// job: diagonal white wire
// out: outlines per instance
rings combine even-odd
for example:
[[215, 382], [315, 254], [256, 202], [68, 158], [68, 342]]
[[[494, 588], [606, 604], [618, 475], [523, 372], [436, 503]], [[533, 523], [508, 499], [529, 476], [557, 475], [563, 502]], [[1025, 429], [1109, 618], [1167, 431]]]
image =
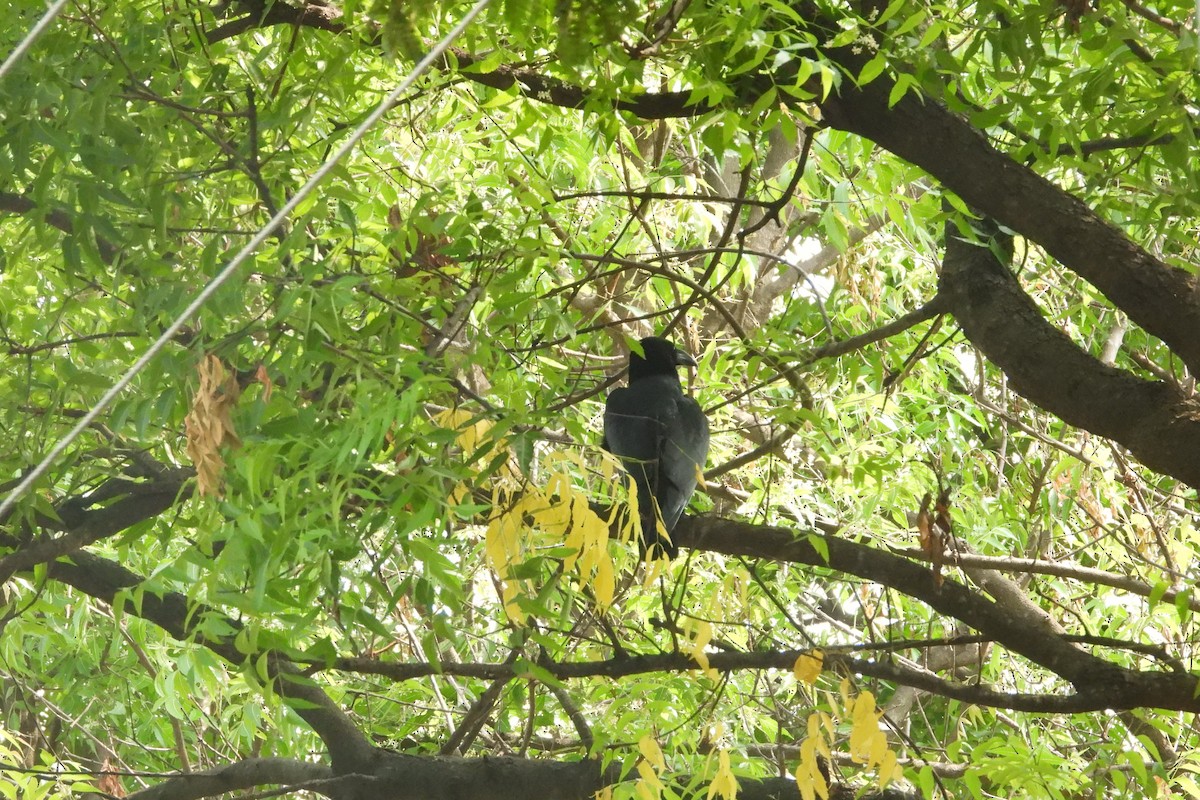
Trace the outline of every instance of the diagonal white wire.
[[0, 81], [6, 75], [23, 55], [32, 45], [50, 26], [69, 0], [56, 0], [34, 27], [29, 32], [0, 66]]
[[146, 351], [24, 478], [0, 504], [0, 521], [65, 450], [100, 414], [215, 292], [254, 251], [316, 187], [338, 163], [384, 115], [399, 98], [444, 52], [492, 0], [478, 0], [462, 20], [417, 63], [405, 78], [352, 133], [346, 140], [294, 195], [229, 262]]

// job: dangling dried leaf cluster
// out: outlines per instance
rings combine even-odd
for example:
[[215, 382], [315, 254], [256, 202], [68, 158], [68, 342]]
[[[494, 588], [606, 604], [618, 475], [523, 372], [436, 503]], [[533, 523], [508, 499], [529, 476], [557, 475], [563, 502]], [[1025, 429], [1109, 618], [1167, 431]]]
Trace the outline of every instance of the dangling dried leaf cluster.
[[241, 443], [235, 431], [231, 415], [240, 394], [240, 388], [234, 375], [226, 370], [219, 358], [209, 354], [197, 367], [200, 383], [194, 395], [191, 408], [185, 420], [187, 452], [197, 472], [197, 490], [200, 496], [222, 497], [223, 493], [223, 474], [225, 463], [222, 454], [222, 447], [239, 447]]

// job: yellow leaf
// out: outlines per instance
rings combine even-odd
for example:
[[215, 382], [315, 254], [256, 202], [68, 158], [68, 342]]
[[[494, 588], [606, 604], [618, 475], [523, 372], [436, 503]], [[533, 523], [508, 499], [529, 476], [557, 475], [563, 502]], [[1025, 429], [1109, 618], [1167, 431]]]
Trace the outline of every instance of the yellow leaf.
[[855, 698], [851, 711], [851, 733], [849, 743], [849, 749], [852, 756], [869, 764], [878, 762], [874, 756], [877, 751], [878, 743], [881, 739], [886, 750], [886, 741], [878, 725], [879, 714], [876, 709], [874, 698], [870, 692], [863, 692]]
[[[838, 721], [831, 715], [822, 711], [817, 714], [820, 726], [824, 731], [824, 735], [820, 741], [823, 746], [839, 737], [839, 730]], [[828, 750], [822, 751], [828, 753]]]
[[810, 652], [801, 654], [797, 659], [794, 666], [794, 672], [798, 680], [810, 685], [814, 685], [823, 668], [823, 651], [818, 649]]
[[626, 541], [632, 541], [636, 535], [636, 532], [639, 526], [640, 512], [636, 485], [631, 476], [625, 475], [625, 483], [629, 513], [626, 523], [626, 527], [622, 530], [622, 539]]
[[[506, 450], [509, 442], [503, 437], [493, 440], [491, 433], [495, 426], [492, 421], [478, 418], [476, 414], [460, 409], [448, 409], [434, 415], [433, 420], [440, 427], [457, 432], [456, 443], [462, 451], [465, 458], [470, 458], [476, 455], [478, 451], [486, 446], [490, 450]], [[516, 471], [507, 465], [501, 465], [500, 474], [516, 478]]]
[[873, 695], [868, 691], [864, 691], [857, 696], [854, 700], [851, 711], [852, 725], [863, 725], [870, 724], [873, 728], [876, 721], [876, 710]]
[[666, 569], [668, 562], [664, 559], [658, 559], [646, 562], [646, 567], [644, 571], [643, 589], [653, 589], [658, 578]]
[[508, 569], [518, 551], [517, 536], [517, 531], [511, 515], [503, 514], [492, 519], [486, 530], [485, 537], [485, 550], [489, 563], [495, 571], [503, 577], [507, 575]]
[[570, 495], [571, 489], [568, 476], [562, 472], [558, 472], [551, 474], [547, 483], [546, 492], [548, 495], [555, 496], [562, 498]]
[[597, 448], [600, 454], [599, 464], [600, 476], [605, 483], [611, 483], [616, 475], [620, 474], [622, 470], [620, 463], [616, 457], [610, 453], [600, 448]]
[[655, 798], [660, 797], [665, 787], [652, 767], [645, 761], [639, 761], [636, 768], [640, 778], [638, 785], [648, 791], [652, 792], [650, 796]]
[[571, 516], [570, 506], [562, 502], [558, 502], [545, 498], [544, 503], [539, 505], [531, 515], [536, 525], [547, 533], [560, 536], [564, 535], [570, 530]]
[[599, 563], [593, 580], [592, 587], [600, 612], [606, 611], [611, 605], [614, 599], [615, 591], [615, 573], [610, 559], [604, 559]]
[[521, 620], [523, 616], [516, 600], [519, 595], [516, 585], [510, 581], [502, 581], [502, 601], [506, 613], [512, 620]]
[[886, 736], [876, 725], [876, 735], [869, 740], [867, 750], [868, 764], [876, 766], [882, 764], [885, 757], [889, 751]]
[[710, 667], [709, 659], [704, 650], [712, 638], [712, 625], [704, 620], [689, 620], [684, 621], [683, 629], [685, 633], [691, 633], [690, 639], [680, 646], [695, 660], [707, 676], [715, 680], [719, 677], [718, 673]]
[[803, 800], [815, 800], [818, 796], [824, 800], [828, 797], [829, 788], [822, 773], [818, 754], [821, 748], [817, 745], [820, 740], [812, 735], [811, 731], [815, 730], [819, 732], [820, 726], [813, 715], [809, 719], [810, 736], [803, 741], [800, 748], [800, 760], [795, 772], [795, 776]]
[[655, 738], [648, 734], [642, 737], [638, 743], [638, 748], [641, 755], [659, 772], [666, 770], [665, 758]]
[[707, 796], [709, 800], [718, 795], [725, 800], [736, 800], [738, 784], [730, 765], [728, 751], [723, 749], [718, 752], [718, 767], [717, 774], [710, 784]]
[[581, 583], [591, 585], [597, 608], [603, 613], [612, 602], [615, 594], [614, 565], [609, 550], [609, 524], [591, 509], [588, 497], [572, 485], [567, 475], [556, 475], [547, 482], [547, 495], [553, 497], [547, 506], [538, 510], [534, 515], [537, 525], [552, 537], [561, 537], [562, 542], [571, 552], [564, 559], [564, 570], [577, 572]]
[[434, 415], [433, 420], [438, 426], [449, 430], [456, 430], [472, 417], [468, 412], [458, 409], [447, 409]]
[[878, 723], [882, 715], [871, 692], [864, 691], [852, 700], [849, 714], [852, 726], [848, 745], [851, 756], [855, 761], [876, 770], [880, 788], [884, 787], [892, 781], [902, 779], [903, 771], [899, 766], [896, 754], [892, 750], [885, 734]]
[[852, 703], [852, 694], [849, 678], [843, 678], [839, 685], [839, 691], [841, 699], [841, 708], [849, 708]]
[[889, 748], [880, 760], [877, 769], [879, 780], [879, 786], [882, 790], [891, 782], [899, 780], [903, 778], [903, 769], [899, 766], [896, 754], [892, 751]]

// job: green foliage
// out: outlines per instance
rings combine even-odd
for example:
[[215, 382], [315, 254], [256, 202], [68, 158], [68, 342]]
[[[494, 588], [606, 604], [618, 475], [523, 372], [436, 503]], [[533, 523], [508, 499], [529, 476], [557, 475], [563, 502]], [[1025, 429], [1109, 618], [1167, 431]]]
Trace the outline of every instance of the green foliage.
[[[761, 777], [778, 773], [774, 746], [800, 747], [811, 713], [826, 714], [831, 749], [848, 752], [853, 731], [836, 676], [807, 687], [786, 669], [667, 672], [560, 680], [542, 662], [590, 662], [633, 654], [747, 652], [853, 648], [961, 636], [960, 623], [903, 593], [822, 568], [703, 552], [654, 573], [583, 504], [621, 502], [625, 487], [597, 443], [604, 394], [621, 366], [625, 340], [668, 326], [702, 363], [689, 387], [712, 416], [715, 468], [780, 436], [753, 459], [715, 477], [691, 510], [791, 528], [829, 559], [812, 525], [837, 523], [840, 535], [888, 551], [918, 547], [912, 516], [943, 480], [952, 489], [955, 532], [979, 554], [1068, 561], [1149, 582], [1149, 598], [1047, 574], [1019, 578], [1028, 598], [1074, 633], [1162, 645], [1184, 666], [1192, 660], [1193, 492], [1130, 461], [1122, 451], [1024, 402], [949, 321], [920, 324], [832, 358], [809, 354], [898, 318], [936, 295], [946, 192], [927, 176], [864, 140], [823, 126], [814, 102], [851, 87], [892, 80], [890, 103], [926, 91], [971, 120], [996, 146], [1064, 187], [1171, 263], [1194, 269], [1195, 42], [1117, 5], [1070, 23], [1054, 5], [894, 1], [862, 16], [836, 5], [837, 30], [809, 25], [791, 3], [691, 3], [671, 25], [634, 3], [497, 1], [456, 45], [478, 62], [429, 72], [275, 238], [216, 296], [40, 483], [0, 538], [0, 559], [55, 529], [69, 498], [190, 466], [186, 422], [208, 354], [238, 377], [230, 418], [242, 446], [223, 450], [222, 496], [181, 496], [168, 510], [84, 548], [146, 578], [111, 604], [65, 584], [43, 563], [0, 585], [0, 797], [73, 796], [72, 770], [98, 771], [111, 747], [124, 774], [200, 769], [258, 755], [307, 759], [324, 746], [263, 670], [268, 649], [299, 663], [374, 742], [411, 753], [435, 754], [491, 682], [443, 665], [503, 662], [520, 647], [519, 676], [498, 693], [485, 736], [468, 743], [467, 754], [543, 749], [577, 759], [587, 752], [574, 717], [590, 721], [591, 754], [622, 761], [661, 745], [669, 773]], [[222, 23], [207, 10], [138, 2], [89, 6], [63, 18], [0, 85], [0, 333], [10, 366], [0, 374], [3, 481], [15, 480], [62, 436], [396, 82], [396, 58], [414, 62], [469, 4], [345, 3], [343, 20], [356, 35], [281, 25], [207, 39]], [[1156, 764], [1155, 747], [1106, 715], [1010, 713], [923, 694], [888, 746], [904, 751], [911, 784], [955, 797], [1151, 796], [1160, 780], [1198, 797], [1193, 760]], [[1120, 311], [1032, 244], [1018, 241], [1018, 275], [1049, 318], [1092, 354], [1101, 352]], [[1006, 651], [984, 649], [965, 667], [972, 683], [1014, 693], [1067, 692], [1058, 680]], [[475, 78], [509, 65], [590, 92], [571, 108]], [[1142, 375], [1179, 372], [1163, 343], [1130, 326], [1115, 365]], [[706, 114], [643, 120], [610, 107], [661, 92], [685, 92]], [[1196, 734], [1178, 714], [1143, 711], [1144, 723], [1183, 754], [1196, 749]], [[337, 665], [348, 656], [432, 666], [434, 674], [403, 680]], [[189, 630], [179, 636], [141, 617], [162, 596], [186, 598]], [[775, 239], [735, 236], [792, 186]], [[7, 53], [42, 5], [22, 0], [0, 40]], [[858, 675], [854, 690], [887, 708], [897, 686]], [[846, 75], [817, 46], [858, 49], [864, 66]], [[837, 254], [801, 280], [788, 270], [824, 248]], [[1145, 667], [1150, 655], [1095, 647], [1114, 662]], [[803, 173], [791, 184], [804, 136], [811, 136]], [[847, 760], [847, 777], [871, 772]]]

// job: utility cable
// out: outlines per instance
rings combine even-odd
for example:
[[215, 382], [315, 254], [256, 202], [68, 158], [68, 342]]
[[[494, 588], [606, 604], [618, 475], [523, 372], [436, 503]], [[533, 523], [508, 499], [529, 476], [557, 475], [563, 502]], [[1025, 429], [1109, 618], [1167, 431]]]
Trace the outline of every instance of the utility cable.
[[0, 521], [69, 446], [131, 382], [134, 378], [233, 273], [274, 231], [387, 112], [405, 91], [441, 56], [491, 0], [479, 0], [461, 21], [419, 61], [404, 79], [349, 136], [346, 140], [294, 195], [259, 231], [210, 282], [146, 351], [32, 470], [23, 479], [0, 504]]
[[29, 32], [0, 66], [0, 81], [6, 75], [23, 55], [32, 45], [49, 27], [68, 2], [68, 0], [56, 0], [34, 27]]

